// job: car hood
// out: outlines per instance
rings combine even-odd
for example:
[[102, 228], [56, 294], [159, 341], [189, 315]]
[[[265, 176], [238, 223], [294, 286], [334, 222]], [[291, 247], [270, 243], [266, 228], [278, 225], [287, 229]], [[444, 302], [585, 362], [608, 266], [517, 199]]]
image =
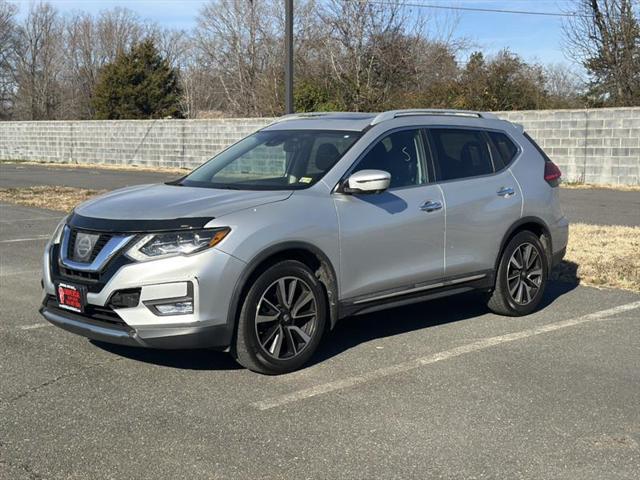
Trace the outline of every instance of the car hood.
[[254, 191], [201, 188], [162, 184], [142, 185], [115, 190], [90, 200], [75, 208], [75, 213], [85, 217], [120, 220], [163, 220], [196, 217], [207, 217], [216, 218], [241, 210], [287, 199], [294, 192], [290, 191]]

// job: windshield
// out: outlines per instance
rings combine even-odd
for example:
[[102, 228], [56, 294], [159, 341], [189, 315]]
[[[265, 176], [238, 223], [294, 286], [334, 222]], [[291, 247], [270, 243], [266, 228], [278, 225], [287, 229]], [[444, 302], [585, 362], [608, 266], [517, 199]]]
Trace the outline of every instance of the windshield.
[[313, 185], [329, 171], [360, 136], [360, 132], [342, 131], [280, 131], [260, 131], [242, 140], [216, 156], [181, 180], [179, 184], [187, 186], [255, 190], [301, 189]]

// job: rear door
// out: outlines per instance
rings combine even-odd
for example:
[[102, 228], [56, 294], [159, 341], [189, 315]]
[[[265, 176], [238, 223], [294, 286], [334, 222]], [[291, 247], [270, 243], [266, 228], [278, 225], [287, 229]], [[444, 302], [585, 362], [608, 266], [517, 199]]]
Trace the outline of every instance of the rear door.
[[515, 179], [505, 166], [487, 132], [482, 130], [456, 127], [435, 127], [428, 130], [429, 143], [433, 155], [436, 179], [444, 194], [446, 209], [445, 276], [453, 276], [482, 274], [494, 269], [502, 239], [507, 231], [521, 216], [522, 206], [521, 192]]
[[424, 138], [420, 129], [404, 129], [389, 133], [374, 143], [355, 165], [348, 174], [367, 169], [385, 170], [391, 174], [390, 189], [380, 194], [334, 194], [334, 201], [338, 215], [340, 232], [341, 284], [341, 297], [348, 299], [364, 295], [389, 293], [395, 295], [420, 283], [442, 278], [444, 268], [444, 201], [440, 188], [429, 181]]

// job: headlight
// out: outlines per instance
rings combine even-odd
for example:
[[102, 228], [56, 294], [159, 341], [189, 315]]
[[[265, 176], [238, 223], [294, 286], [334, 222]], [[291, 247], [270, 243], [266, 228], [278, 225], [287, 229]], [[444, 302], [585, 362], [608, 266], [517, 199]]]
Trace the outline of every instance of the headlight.
[[61, 237], [63, 230], [64, 227], [69, 217], [69, 215], [67, 215], [61, 220], [55, 229], [52, 235], [51, 240], [51, 244], [56, 244], [60, 243]]
[[179, 255], [187, 255], [199, 252], [209, 248], [213, 247], [219, 243], [227, 236], [231, 230], [227, 227], [201, 230], [172, 232], [145, 235], [130, 248], [125, 254], [132, 259], [139, 261], [145, 261]]

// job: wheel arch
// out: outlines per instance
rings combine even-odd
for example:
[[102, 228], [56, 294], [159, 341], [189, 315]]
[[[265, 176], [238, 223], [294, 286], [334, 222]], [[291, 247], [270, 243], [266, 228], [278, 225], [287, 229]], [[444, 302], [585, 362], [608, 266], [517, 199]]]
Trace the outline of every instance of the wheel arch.
[[552, 257], [553, 253], [552, 244], [552, 239], [549, 228], [545, 221], [538, 217], [528, 216], [520, 219], [511, 225], [503, 237], [500, 247], [499, 253], [496, 259], [494, 272], [497, 272], [504, 250], [509, 242], [514, 236], [523, 231], [530, 231], [535, 234], [540, 238], [546, 253], [548, 270], [550, 271], [552, 264]]
[[233, 325], [234, 333], [237, 326], [238, 314], [241, 308], [241, 304], [251, 284], [260, 273], [272, 265], [284, 260], [297, 260], [306, 265], [312, 270], [324, 288], [329, 312], [329, 325], [332, 329], [338, 318], [338, 292], [337, 277], [334, 267], [327, 255], [318, 247], [310, 243], [298, 241], [288, 241], [270, 247], [264, 250], [251, 259], [243, 271], [234, 288], [230, 305], [228, 320]]

